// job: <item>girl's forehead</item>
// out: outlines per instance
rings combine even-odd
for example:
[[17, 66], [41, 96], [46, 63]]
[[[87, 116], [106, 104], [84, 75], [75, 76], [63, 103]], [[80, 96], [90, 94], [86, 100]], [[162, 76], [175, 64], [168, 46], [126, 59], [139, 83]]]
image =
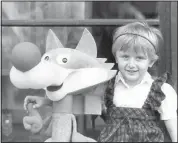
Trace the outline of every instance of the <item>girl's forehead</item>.
[[135, 47], [125, 48], [121, 48], [118, 52], [120, 53], [132, 55], [147, 55], [146, 49], [145, 49], [141, 47], [137, 47], [133, 46]]

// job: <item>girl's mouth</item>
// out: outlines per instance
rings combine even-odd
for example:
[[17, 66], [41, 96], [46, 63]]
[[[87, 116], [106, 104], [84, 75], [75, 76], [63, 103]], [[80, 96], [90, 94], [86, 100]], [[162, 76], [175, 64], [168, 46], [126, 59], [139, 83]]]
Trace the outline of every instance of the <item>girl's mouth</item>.
[[125, 70], [130, 73], [134, 73], [138, 71], [136, 70]]
[[63, 82], [62, 84], [58, 86], [59, 85], [52, 85], [47, 87], [47, 90], [51, 92], [54, 92], [60, 89], [63, 85]]

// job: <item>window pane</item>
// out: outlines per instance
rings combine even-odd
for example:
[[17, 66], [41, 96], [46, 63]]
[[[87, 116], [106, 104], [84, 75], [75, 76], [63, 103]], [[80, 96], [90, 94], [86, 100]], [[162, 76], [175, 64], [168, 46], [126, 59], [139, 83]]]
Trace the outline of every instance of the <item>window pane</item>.
[[150, 18], [157, 18], [157, 2], [153, 2], [149, 1], [145, 2], [135, 1], [128, 2], [116, 1], [111, 1], [99, 2], [95, 1], [93, 2], [3, 2], [2, 5], [2, 12], [3, 10], [2, 18], [4, 19], [27, 20], [31, 19], [35, 20], [52, 19], [79, 19], [96, 18], [101, 19], [99, 18], [109, 19], [113, 18], [115, 19], [122, 18], [126, 19], [131, 18], [137, 19]]
[[[25, 20], [33, 19], [31, 20], [53, 19], [83, 19], [86, 17], [90, 16], [91, 10], [89, 10], [88, 5], [92, 4], [90, 3], [92, 2], [3, 2], [2, 5], [2, 12], [3, 10], [2, 18], [5, 19], [23, 20], [27, 19]], [[87, 12], [84, 10], [87, 9]]]
[[125, 19], [139, 19], [152, 18], [152, 19], [157, 17], [157, 13], [156, 8], [157, 2], [153, 2], [149, 1], [145, 2], [135, 1], [126, 2], [122, 1], [110, 1], [100, 2], [94, 1], [93, 4], [93, 11], [92, 9], [93, 14], [93, 18], [97, 18], [112, 19], [116, 19], [120, 18]]

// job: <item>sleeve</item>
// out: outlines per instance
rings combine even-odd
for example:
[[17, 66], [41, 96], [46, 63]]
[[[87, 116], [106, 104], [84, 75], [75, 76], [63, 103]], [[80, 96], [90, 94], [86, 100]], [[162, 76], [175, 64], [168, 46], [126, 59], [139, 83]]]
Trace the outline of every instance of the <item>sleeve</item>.
[[165, 94], [165, 99], [161, 102], [161, 106], [158, 108], [158, 112], [160, 113], [161, 120], [166, 120], [174, 118], [177, 118], [177, 94], [176, 92], [170, 84], [164, 83], [161, 88], [162, 92]]

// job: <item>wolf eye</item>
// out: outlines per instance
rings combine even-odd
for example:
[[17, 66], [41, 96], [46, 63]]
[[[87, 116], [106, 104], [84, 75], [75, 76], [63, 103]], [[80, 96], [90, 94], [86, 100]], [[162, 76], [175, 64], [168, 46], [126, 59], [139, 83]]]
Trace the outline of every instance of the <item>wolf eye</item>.
[[62, 61], [63, 63], [67, 63], [67, 58], [63, 58]]
[[57, 64], [62, 65], [64, 65], [70, 62], [70, 55], [68, 54], [60, 54], [62, 55], [59, 54], [56, 58], [56, 60]]
[[49, 60], [49, 56], [47, 56], [44, 58], [47, 62]]

